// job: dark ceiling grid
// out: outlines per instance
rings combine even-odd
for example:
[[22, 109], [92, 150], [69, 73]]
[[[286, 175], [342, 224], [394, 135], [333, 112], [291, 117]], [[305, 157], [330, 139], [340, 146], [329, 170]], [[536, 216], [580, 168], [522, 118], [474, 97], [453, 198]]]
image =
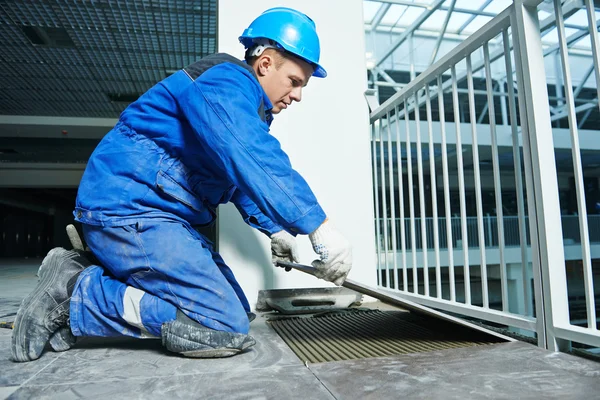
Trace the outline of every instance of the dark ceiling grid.
[[[62, 102], [53, 97], [57, 93], [66, 93], [68, 89], [62, 79], [57, 78], [57, 69], [61, 68], [47, 53], [43, 47], [32, 46], [34, 51], [39, 55], [37, 67], [41, 67], [41, 74], [35, 74], [34, 80], [39, 88], [32, 93], [33, 101], [25, 105], [35, 105], [38, 99], [43, 99], [47, 101], [48, 105], [43, 111], [43, 115], [51, 115], [56, 114], [61, 115]], [[31, 26], [56, 27], [56, 21], [48, 10], [45, 3], [26, 2], [28, 3], [19, 4], [19, 7], [2, 7], [9, 16], [9, 20], [18, 26]], [[31, 66], [27, 59], [21, 66], [26, 69]], [[65, 94], [66, 99], [72, 96], [69, 94]], [[7, 1], [5, 5], [11, 5]], [[49, 87], [52, 82], [52, 87]]]
[[[1, 61], [0, 66], [2, 72], [0, 75], [0, 92], [1, 106], [0, 110], [7, 110], [6, 114], [20, 114], [20, 110], [30, 107], [35, 103], [36, 108], [45, 110], [52, 109], [51, 105], [48, 101], [37, 96], [29, 96], [33, 98], [28, 103], [27, 98], [19, 99], [19, 97], [27, 96], [26, 93], [35, 94], [39, 87], [41, 82], [40, 77], [42, 73], [46, 73], [42, 64], [40, 64], [42, 60], [33, 47], [27, 45], [27, 39], [11, 24], [9, 24], [7, 18], [3, 18], [0, 28], [0, 34], [2, 38], [5, 38], [4, 43], [13, 43], [17, 45], [11, 46], [5, 51], [0, 52], [0, 57]], [[18, 64], [21, 68], [13, 68]]]
[[[99, 113], [109, 114], [120, 109], [113, 104], [107, 103], [101, 85], [97, 82], [98, 70], [97, 64], [91, 63], [85, 57], [81, 50], [82, 46], [76, 46], [74, 50], [78, 57], [77, 63], [71, 63], [67, 69], [70, 71], [72, 67], [78, 64], [82, 71], [86, 71], [84, 76], [80, 76], [76, 79], [69, 82], [80, 89], [73, 89], [77, 92], [81, 92], [79, 98], [81, 106], [80, 108], [81, 114], [85, 114], [86, 109], [92, 109]], [[60, 19], [62, 26], [66, 27], [72, 40], [75, 43], [76, 38], [81, 39], [85, 38], [87, 33], [93, 32], [93, 28], [97, 28], [97, 24], [89, 16], [89, 7], [84, 7], [72, 8], [69, 2], [62, 2], [53, 4], [54, 12]]]
[[[117, 53], [115, 58], [120, 59], [117, 61], [120, 65], [120, 70], [123, 74], [124, 78], [134, 86], [134, 91], [129, 93], [137, 92], [141, 94], [141, 90], [135, 74], [131, 74], [125, 63], [122, 62], [126, 59], [122, 56], [132, 50], [126, 48], [123, 33], [129, 34], [128, 27], [119, 23], [119, 15], [115, 12], [115, 8], [112, 7], [111, 3], [108, 3], [109, 7], [105, 11], [103, 15], [106, 19], [109, 30], [108, 32], [113, 36], [113, 40], [115, 44], [115, 48], [119, 50], [124, 50]], [[119, 7], [124, 2], [119, 2]], [[120, 16], [122, 17], [122, 12]]]
[[[200, 58], [216, 51], [217, 0], [97, 0], [93, 1], [73, 0], [2, 0], [0, 4], [0, 115], [15, 115], [102, 117], [116, 118], [131, 100], [165, 77]], [[45, 42], [31, 36], [30, 31], [36, 32]]]
[[[131, 59], [131, 64], [133, 69], [130, 73], [139, 75], [141, 83], [145, 88], [139, 92], [141, 93], [162, 78], [155, 79], [153, 71], [160, 70], [165, 71], [162, 63], [158, 64], [155, 54], [158, 50], [157, 45], [156, 47], [150, 38], [156, 36], [156, 31], [151, 34], [144, 34], [144, 31], [150, 32], [148, 20], [146, 17], [146, 10], [141, 13], [137, 6], [137, 3], [133, 3], [135, 11], [126, 13], [129, 18], [131, 25], [137, 29], [135, 36], [130, 36], [129, 40], [134, 42], [129, 44], [132, 48], [137, 47], [134, 51], [139, 51], [140, 57], [136, 59], [132, 51], [128, 54]], [[150, 66], [149, 70], [138, 68], [140, 63]], [[140, 13], [144, 16], [142, 21]]]

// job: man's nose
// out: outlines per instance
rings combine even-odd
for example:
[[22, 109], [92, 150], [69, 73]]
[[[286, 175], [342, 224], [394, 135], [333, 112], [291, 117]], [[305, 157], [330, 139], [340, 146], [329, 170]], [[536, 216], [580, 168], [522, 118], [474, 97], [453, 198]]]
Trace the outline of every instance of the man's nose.
[[300, 102], [302, 98], [302, 88], [300, 87], [298, 87], [293, 89], [290, 95], [290, 97], [293, 101]]

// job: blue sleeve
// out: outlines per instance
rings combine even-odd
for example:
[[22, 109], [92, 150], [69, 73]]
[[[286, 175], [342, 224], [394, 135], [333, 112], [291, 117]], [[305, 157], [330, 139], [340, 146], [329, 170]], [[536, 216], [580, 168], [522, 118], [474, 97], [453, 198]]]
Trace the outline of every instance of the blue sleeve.
[[245, 222], [252, 227], [257, 229], [269, 236], [280, 231], [284, 229], [275, 223], [269, 218], [261, 212], [257, 205], [246, 195], [237, 188], [231, 199], [234, 204], [242, 216]]
[[213, 164], [226, 174], [228, 179], [252, 200], [255, 205], [270, 219], [290, 232], [305, 234], [312, 232], [325, 220], [326, 216], [309, 186], [299, 173], [294, 170], [287, 155], [281, 148], [279, 141], [270, 134], [268, 125], [260, 117], [258, 112], [264, 93], [255, 77], [241, 67], [230, 63], [223, 63], [210, 68], [192, 83], [179, 92], [176, 99], [183, 113], [200, 141], [205, 147]]

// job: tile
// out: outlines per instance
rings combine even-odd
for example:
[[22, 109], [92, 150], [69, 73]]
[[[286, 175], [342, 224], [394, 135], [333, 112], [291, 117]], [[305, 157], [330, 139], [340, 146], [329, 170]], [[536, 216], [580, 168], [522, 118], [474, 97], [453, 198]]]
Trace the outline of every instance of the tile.
[[158, 378], [112, 379], [95, 380], [90, 382], [75, 382], [63, 384], [60, 379], [56, 379], [57, 384], [40, 386], [28, 384], [15, 392], [10, 399], [72, 399], [76, 398], [97, 399], [116, 398], [137, 399], [158, 398], [162, 399], [183, 398], [224, 399], [303, 399], [329, 399], [334, 399], [307, 368], [301, 366], [274, 367], [244, 371], [181, 374], [174, 376], [163, 376]]
[[501, 344], [379, 358], [316, 364], [309, 364], [310, 368], [336, 398], [351, 398], [372, 399], [391, 398], [399, 396], [406, 399], [430, 399], [434, 398], [455, 399], [505, 399], [565, 399], [583, 399], [596, 398], [600, 388], [600, 364], [565, 354], [558, 355], [521, 342]]
[[31, 362], [23, 363], [17, 363], [10, 360], [11, 353], [10, 351], [12, 330], [6, 329], [0, 329], [0, 387], [19, 385], [28, 380], [63, 354], [51, 352], [47, 352], [39, 359]]
[[0, 321], [14, 321], [18, 309], [24, 297], [30, 293], [36, 286], [38, 279], [36, 274], [41, 263], [41, 259], [0, 259]]
[[157, 377], [196, 373], [246, 371], [279, 366], [302, 366], [303, 364], [271, 328], [266, 323], [264, 318], [260, 316], [252, 323], [251, 333], [257, 341], [256, 345], [244, 353], [230, 358], [197, 360], [174, 355], [163, 349], [159, 340], [151, 339], [144, 340], [128, 338], [111, 339], [97, 338], [87, 338], [46, 368], [34, 378], [33, 383], [39, 385], [57, 382], [91, 382], [101, 379], [117, 379]]
[[13, 322], [16, 316], [16, 314], [23, 299], [18, 297], [16, 298], [6, 298], [2, 297], [4, 298], [0, 298], [0, 321], [5, 322]]
[[18, 386], [10, 386], [8, 387], [0, 387], [0, 400], [2, 400], [6, 399], [20, 387]]
[[34, 288], [37, 283], [37, 272], [41, 263], [42, 259], [33, 258], [31, 259], [0, 259], [0, 275], [3, 277], [0, 280], [0, 293], [2, 293], [2, 298], [22, 298], [28, 294]]

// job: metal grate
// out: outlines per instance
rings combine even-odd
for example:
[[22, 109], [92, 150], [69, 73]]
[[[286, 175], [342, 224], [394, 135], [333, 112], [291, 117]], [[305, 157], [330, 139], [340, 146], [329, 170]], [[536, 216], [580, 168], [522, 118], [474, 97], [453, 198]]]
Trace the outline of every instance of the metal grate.
[[0, 1], [0, 115], [20, 115], [98, 117], [116, 118], [126, 106], [127, 102], [111, 101], [107, 93], [142, 93], [167, 76], [202, 57], [215, 52], [217, 43], [217, 0], [131, 0], [115, 1], [101, 0], [86, 2], [69, 0], [48, 2], [15, 0]]
[[401, 354], [416, 353], [497, 343], [503, 340], [459, 326], [405, 312], [385, 312], [377, 310], [356, 310], [345, 312], [317, 315], [307, 318], [301, 317], [271, 320], [268, 322], [302, 361], [314, 363], [387, 356]]

